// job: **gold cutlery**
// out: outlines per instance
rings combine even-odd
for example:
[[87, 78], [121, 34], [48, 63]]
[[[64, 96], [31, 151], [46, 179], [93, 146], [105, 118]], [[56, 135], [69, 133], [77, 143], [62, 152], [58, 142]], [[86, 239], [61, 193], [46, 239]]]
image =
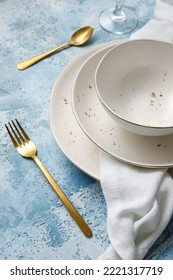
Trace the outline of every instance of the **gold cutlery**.
[[79, 227], [82, 231], [87, 237], [91, 237], [92, 236], [92, 232], [91, 230], [82, 217], [69, 200], [65, 194], [58, 185], [45, 167], [36, 155], [36, 147], [20, 124], [17, 119], [15, 119], [16, 123], [13, 121], [7, 125], [5, 123], [5, 126], [12, 141], [16, 149], [22, 157], [32, 158], [37, 164], [49, 182], [54, 190], [57, 194]]
[[66, 47], [69, 46], [79, 46], [83, 44], [87, 41], [89, 40], [89, 39], [92, 35], [94, 30], [93, 27], [89, 26], [87, 26], [82, 28], [81, 28], [74, 32], [69, 41], [55, 48], [37, 56], [30, 58], [24, 61], [17, 64], [17, 68], [20, 70], [23, 70], [29, 67], [43, 59], [53, 54], [61, 49]]

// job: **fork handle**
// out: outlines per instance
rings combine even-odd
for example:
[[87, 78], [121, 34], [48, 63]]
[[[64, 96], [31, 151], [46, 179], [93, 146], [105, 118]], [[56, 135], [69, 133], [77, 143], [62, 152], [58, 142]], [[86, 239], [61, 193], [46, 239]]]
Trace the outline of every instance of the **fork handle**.
[[91, 237], [92, 236], [92, 232], [91, 230], [82, 217], [72, 204], [60, 187], [58, 185], [51, 175], [48, 171], [43, 164], [36, 155], [33, 158], [33, 159], [37, 164], [49, 182], [54, 190], [57, 194], [69, 212], [79, 227], [82, 231], [87, 237]]

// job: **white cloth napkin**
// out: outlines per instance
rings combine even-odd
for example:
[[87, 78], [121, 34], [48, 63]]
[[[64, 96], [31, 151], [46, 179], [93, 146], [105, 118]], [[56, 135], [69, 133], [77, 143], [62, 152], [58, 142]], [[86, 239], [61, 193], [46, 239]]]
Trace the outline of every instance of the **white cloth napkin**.
[[[173, 213], [173, 181], [166, 169], [150, 169], [131, 166], [116, 159], [102, 151], [100, 163], [101, 181], [101, 185], [106, 202], [108, 215], [107, 222], [108, 235], [110, 240], [110, 244], [106, 251], [98, 259], [111, 259], [119, 260], [123, 259], [130, 260], [134, 260], [143, 259], [150, 248], [166, 227]], [[158, 0], [155, 7], [155, 18], [149, 21], [146, 25], [131, 36], [132, 39], [142, 38], [153, 39], [157, 39], [167, 41], [173, 41], [173, 6], [168, 4]]]

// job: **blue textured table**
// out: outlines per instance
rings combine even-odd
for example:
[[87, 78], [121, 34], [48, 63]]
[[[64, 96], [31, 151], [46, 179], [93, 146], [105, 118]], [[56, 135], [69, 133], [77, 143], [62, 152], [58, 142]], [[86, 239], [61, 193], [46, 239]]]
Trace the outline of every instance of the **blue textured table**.
[[[114, 5], [114, 1], [54, 0], [14, 0], [0, 0], [0, 65], [1, 69], [0, 82], [0, 158], [1, 162], [0, 181], [0, 259], [96, 259], [106, 248], [109, 243], [106, 227], [106, 206], [99, 182], [80, 171], [63, 153], [54, 139], [49, 122], [49, 105], [51, 92], [56, 79], [65, 67], [77, 56], [95, 45], [129, 37], [130, 33], [124, 36], [116, 36], [101, 29], [98, 23], [98, 15], [104, 8]], [[38, 149], [38, 155], [55, 179], [61, 186], [66, 194], [79, 210], [89, 224], [93, 231], [93, 238], [87, 239], [80, 231], [34, 162], [21, 157], [14, 148], [5, 129], [4, 124], [17, 117], [36, 144]], [[71, 47], [60, 52], [23, 71], [19, 71], [15, 66], [19, 61], [33, 56], [48, 50], [59, 44], [67, 41], [75, 30], [84, 25], [92, 25], [96, 29], [92, 41], [81, 48]], [[151, 249], [146, 258], [151, 259], [173, 259], [173, 220]], [[130, 1], [137, 12], [140, 20], [140, 27], [153, 17], [154, 0], [143, 1], [135, 0]]]

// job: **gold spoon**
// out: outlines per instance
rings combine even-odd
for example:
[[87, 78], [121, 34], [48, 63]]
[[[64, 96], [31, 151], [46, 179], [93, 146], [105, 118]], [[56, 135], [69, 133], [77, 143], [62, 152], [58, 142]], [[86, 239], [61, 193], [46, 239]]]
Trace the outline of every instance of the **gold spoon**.
[[77, 30], [71, 37], [69, 42], [63, 44], [55, 48], [37, 56], [30, 58], [17, 64], [17, 68], [20, 70], [23, 70], [29, 67], [43, 59], [58, 51], [59, 50], [68, 46], [79, 46], [85, 43], [92, 35], [94, 30], [93, 27], [89, 26], [87, 26]]

